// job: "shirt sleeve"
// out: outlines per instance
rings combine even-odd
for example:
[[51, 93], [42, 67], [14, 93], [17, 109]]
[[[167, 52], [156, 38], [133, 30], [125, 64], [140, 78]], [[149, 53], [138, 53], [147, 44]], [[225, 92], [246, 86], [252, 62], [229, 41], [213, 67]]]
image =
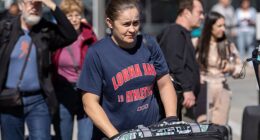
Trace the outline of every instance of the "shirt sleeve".
[[173, 76], [174, 79], [182, 84], [182, 87], [184, 91], [191, 91], [192, 89], [192, 83], [194, 82], [190, 81], [194, 79], [192, 77], [192, 73], [189, 69], [185, 64], [185, 54], [184, 50], [186, 42], [186, 41], [182, 34], [180, 30], [178, 30], [175, 28], [169, 28], [165, 36], [160, 42], [161, 47], [165, 57], [170, 70], [174, 77]]
[[167, 63], [161, 50], [159, 45], [154, 37], [150, 36], [146, 37], [150, 39], [147, 40], [151, 42], [147, 42], [152, 44], [150, 50], [151, 48], [151, 58], [154, 63], [152, 64], [154, 64], [157, 75], [157, 79], [163, 76], [164, 75], [169, 73], [169, 69], [168, 68]]
[[78, 36], [76, 31], [73, 26], [70, 22], [65, 15], [58, 6], [57, 6], [55, 10], [50, 12], [52, 12], [52, 14], [57, 22], [57, 24], [52, 25], [54, 26], [52, 34], [50, 38], [51, 44], [52, 47], [50, 49], [54, 51], [58, 48], [64, 47], [69, 45], [76, 41]]
[[231, 52], [234, 56], [234, 61], [233, 59], [235, 68], [232, 74], [233, 77], [234, 75], [234, 77], [239, 74], [240, 74], [240, 72], [242, 68], [242, 63], [241, 59], [239, 55], [239, 53], [234, 43], [229, 44], [232, 46], [230, 46]]
[[100, 96], [102, 91], [102, 81], [103, 77], [101, 63], [97, 53], [93, 48], [89, 48], [89, 50], [85, 58], [81, 74], [77, 83], [77, 87], [82, 90], [86, 92], [89, 92], [97, 95]]

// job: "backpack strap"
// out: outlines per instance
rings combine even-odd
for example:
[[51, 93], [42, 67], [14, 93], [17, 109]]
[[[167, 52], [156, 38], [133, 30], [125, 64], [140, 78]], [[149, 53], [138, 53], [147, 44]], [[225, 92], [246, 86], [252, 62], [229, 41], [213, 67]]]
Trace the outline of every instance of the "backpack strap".
[[73, 67], [76, 73], [79, 73], [80, 69], [78, 65], [77, 67], [77, 63], [74, 55], [72, 51], [72, 47], [71, 49], [72, 46], [71, 45], [66, 47], [67, 51], [68, 51], [73, 63]]

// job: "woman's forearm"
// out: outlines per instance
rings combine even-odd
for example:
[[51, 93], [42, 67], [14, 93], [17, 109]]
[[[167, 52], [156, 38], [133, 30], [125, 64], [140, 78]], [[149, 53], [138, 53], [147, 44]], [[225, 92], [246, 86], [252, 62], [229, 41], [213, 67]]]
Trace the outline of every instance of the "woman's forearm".
[[99, 102], [99, 98], [97, 95], [89, 93], [85, 93], [82, 98], [84, 109], [87, 114], [89, 117], [93, 122], [96, 127], [97, 127], [109, 138], [117, 134], [118, 134], [118, 132], [117, 130], [112, 124], [108, 118], [102, 107], [100, 106]]
[[177, 99], [176, 92], [172, 84], [172, 80], [171, 82], [170, 77], [168, 74], [160, 78], [157, 82], [160, 93], [160, 97], [164, 107], [165, 111], [166, 117], [172, 116], [176, 116], [177, 108]]

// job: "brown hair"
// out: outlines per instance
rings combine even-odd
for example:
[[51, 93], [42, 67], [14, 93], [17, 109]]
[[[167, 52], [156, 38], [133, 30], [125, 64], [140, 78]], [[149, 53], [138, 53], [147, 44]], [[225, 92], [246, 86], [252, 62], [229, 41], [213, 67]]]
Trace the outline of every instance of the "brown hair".
[[62, 11], [66, 14], [71, 13], [69, 12], [75, 11], [80, 12], [78, 13], [83, 14], [84, 8], [83, 2], [80, 0], [64, 0], [60, 3], [60, 7]]
[[[213, 27], [214, 25], [217, 21], [218, 20], [222, 18], [224, 19], [224, 16], [216, 12], [209, 12], [206, 17], [204, 25], [199, 43], [199, 45], [197, 49], [198, 57], [198, 61], [201, 67], [201, 70], [206, 71], [208, 67], [208, 60], [210, 56], [209, 55], [210, 42], [212, 34]], [[224, 59], [225, 61], [228, 57], [227, 46], [228, 44], [227, 39], [225, 33], [222, 37], [217, 40], [217, 48], [219, 56], [221, 61], [219, 67], [223, 66]]]
[[117, 19], [118, 15], [119, 12], [126, 9], [136, 8], [140, 11], [141, 11], [140, 8], [139, 0], [110, 0], [108, 4], [107, 5], [106, 10], [106, 14], [107, 18], [111, 19], [112, 21], [116, 19]]
[[240, 6], [241, 6], [243, 2], [247, 2], [251, 3], [251, 0], [240, 0]]
[[[177, 12], [179, 16], [185, 9], [188, 9], [190, 11], [194, 10], [193, 9], [194, 2], [195, 0], [179, 0], [179, 5], [178, 12]], [[196, 0], [198, 1], [202, 4], [202, 1], [200, 0]]]

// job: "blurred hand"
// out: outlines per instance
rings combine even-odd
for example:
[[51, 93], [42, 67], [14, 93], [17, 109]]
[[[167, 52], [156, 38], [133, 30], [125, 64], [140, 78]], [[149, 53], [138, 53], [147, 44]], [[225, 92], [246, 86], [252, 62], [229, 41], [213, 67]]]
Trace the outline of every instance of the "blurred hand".
[[248, 19], [248, 25], [251, 26], [255, 26], [256, 23], [254, 23], [256, 22], [250, 19]]
[[235, 66], [232, 64], [228, 63], [228, 61], [224, 61], [223, 64], [224, 62], [224, 66], [222, 70], [223, 73], [231, 73], [235, 70]]
[[190, 108], [195, 105], [195, 101], [196, 97], [194, 95], [193, 91], [187, 91], [183, 93], [184, 99], [183, 103], [182, 103], [184, 107], [189, 108]]
[[56, 9], [56, 4], [51, 0], [32, 0], [32, 2], [40, 2], [44, 4], [45, 6], [49, 8], [53, 11]]
[[88, 24], [88, 22], [86, 18], [82, 18], [81, 21], [82, 23], [87, 24]]

